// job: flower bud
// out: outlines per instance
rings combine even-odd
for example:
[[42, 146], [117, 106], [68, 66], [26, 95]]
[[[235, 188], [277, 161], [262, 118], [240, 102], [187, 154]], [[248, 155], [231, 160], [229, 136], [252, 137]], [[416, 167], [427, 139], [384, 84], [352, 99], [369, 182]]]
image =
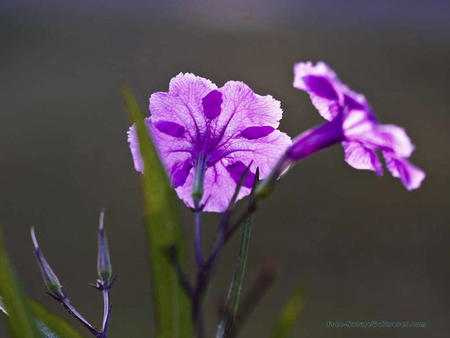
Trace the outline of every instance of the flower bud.
[[104, 210], [102, 210], [100, 214], [100, 219], [98, 233], [98, 256], [97, 265], [99, 278], [104, 282], [108, 282], [111, 277], [112, 273], [112, 269], [109, 252], [107, 240], [106, 233], [104, 229]]
[[34, 231], [34, 227], [31, 227], [31, 235], [34, 247], [34, 251], [37, 258], [40, 269], [45, 283], [49, 291], [57, 296], [63, 298], [64, 294], [62, 287], [56, 275], [53, 271], [40, 250]]

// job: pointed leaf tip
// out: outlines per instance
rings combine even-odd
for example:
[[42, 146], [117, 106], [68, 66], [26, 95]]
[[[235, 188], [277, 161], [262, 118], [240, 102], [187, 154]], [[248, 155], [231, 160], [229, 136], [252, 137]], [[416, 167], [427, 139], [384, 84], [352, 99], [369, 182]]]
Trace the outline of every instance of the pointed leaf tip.
[[30, 231], [33, 243], [35, 250], [39, 249], [39, 247], [35, 234], [34, 226], [33, 225], [30, 229]]
[[302, 283], [294, 293], [285, 305], [280, 314], [272, 330], [271, 338], [286, 338], [290, 337], [293, 329], [303, 308], [307, 290], [307, 286], [306, 283]]

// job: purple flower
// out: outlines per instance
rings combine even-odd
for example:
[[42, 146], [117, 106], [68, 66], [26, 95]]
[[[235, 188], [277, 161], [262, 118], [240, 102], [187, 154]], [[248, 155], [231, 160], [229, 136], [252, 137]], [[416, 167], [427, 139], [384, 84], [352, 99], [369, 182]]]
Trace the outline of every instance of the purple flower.
[[[203, 189], [201, 204], [205, 204], [203, 211], [222, 212], [226, 210], [236, 188], [237, 183], [248, 166], [253, 161], [250, 171], [237, 198], [242, 198], [250, 193], [254, 178], [254, 170], [259, 167], [261, 178], [265, 178], [280, 157], [291, 143], [289, 136], [277, 130], [282, 114], [279, 102], [270, 96], [261, 96], [256, 94], [242, 82], [230, 81], [220, 88], [208, 80], [188, 73], [181, 73], [170, 81], [169, 92], [158, 92], [151, 95], [150, 100], [151, 117], [146, 119], [148, 129], [171, 181], [179, 196], [189, 207], [194, 207], [195, 203], [192, 196], [196, 170], [204, 168]], [[129, 131], [128, 136], [136, 170], [142, 172], [143, 166], [135, 125]]]
[[411, 164], [408, 160], [414, 149], [413, 145], [403, 128], [393, 125], [385, 125], [379, 124], [364, 95], [356, 93], [340, 82], [336, 75], [325, 63], [321, 62], [314, 65], [310, 62], [296, 64], [294, 68], [294, 87], [308, 92], [313, 104], [322, 116], [330, 122], [315, 129], [308, 131], [297, 137], [288, 153], [288, 157], [298, 160], [334, 143], [342, 142], [345, 153], [345, 159], [348, 164], [355, 168], [375, 171], [378, 175], [382, 175], [383, 171], [382, 165], [376, 151], [381, 151], [386, 161], [386, 166], [393, 176], [401, 179], [406, 188], [410, 190], [418, 188], [425, 177], [425, 172]]

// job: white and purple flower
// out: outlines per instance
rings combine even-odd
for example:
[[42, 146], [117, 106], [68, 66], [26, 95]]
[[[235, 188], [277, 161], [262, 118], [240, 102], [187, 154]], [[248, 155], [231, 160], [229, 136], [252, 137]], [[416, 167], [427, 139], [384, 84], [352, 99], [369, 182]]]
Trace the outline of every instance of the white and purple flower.
[[[204, 204], [203, 211], [222, 212], [226, 210], [236, 188], [237, 183], [248, 166], [252, 163], [251, 169], [244, 182], [237, 199], [242, 198], [249, 194], [254, 180], [254, 169], [258, 168], [262, 179], [267, 177], [279, 158], [291, 144], [290, 136], [277, 130], [282, 114], [279, 102], [270, 96], [261, 96], [256, 94], [242, 82], [230, 81], [220, 88], [208, 80], [188, 73], [181, 73], [170, 81], [169, 92], [158, 92], [151, 95], [150, 100], [151, 117], [146, 119], [148, 129], [173, 186], [176, 190], [179, 197], [190, 207], [196, 207], [192, 195], [197, 167], [204, 166], [203, 189], [201, 204]], [[128, 136], [136, 170], [142, 172], [144, 168], [139, 149], [136, 129], [133, 125], [129, 131]]]
[[376, 151], [381, 151], [386, 161], [386, 166], [393, 176], [399, 178], [408, 190], [417, 189], [425, 177], [425, 172], [411, 164], [408, 160], [414, 149], [413, 145], [403, 128], [393, 125], [385, 125], [379, 124], [363, 94], [356, 93], [340, 82], [337, 76], [325, 63], [321, 62], [314, 65], [310, 62], [305, 63], [299, 63], [294, 66], [294, 87], [309, 93], [313, 104], [322, 116], [330, 122], [301, 134], [293, 140], [293, 144], [286, 154], [289, 159], [297, 161], [319, 150], [339, 142], [343, 143], [346, 163], [355, 168], [375, 171], [378, 175], [382, 175], [383, 171], [382, 165]]

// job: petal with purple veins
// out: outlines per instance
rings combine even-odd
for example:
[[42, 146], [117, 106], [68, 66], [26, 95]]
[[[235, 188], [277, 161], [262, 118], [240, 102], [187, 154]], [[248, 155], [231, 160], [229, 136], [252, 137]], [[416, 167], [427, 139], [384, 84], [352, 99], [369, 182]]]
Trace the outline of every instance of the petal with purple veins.
[[215, 84], [208, 80], [189, 73], [185, 74], [181, 73], [170, 81], [169, 92], [158, 92], [151, 95], [150, 100], [150, 108], [151, 118], [154, 123], [161, 120], [176, 123], [182, 126], [186, 129], [188, 138], [193, 142], [198, 141], [199, 136], [206, 131], [206, 120], [203, 112], [202, 99], [213, 90], [217, 88]]
[[319, 62], [315, 65], [310, 62], [298, 63], [294, 66], [294, 81], [293, 86], [298, 89], [305, 91], [309, 93], [312, 103], [323, 117], [328, 120], [334, 119], [344, 108], [351, 109], [365, 110], [371, 114], [371, 110], [364, 96], [349, 89], [346, 85], [342, 84], [335, 73], [324, 62]]
[[142, 173], [144, 172], [144, 165], [140, 152], [139, 142], [136, 127], [136, 125], [132, 125], [128, 131], [128, 140], [130, 147], [134, 164], [135, 170]]
[[[340, 88], [342, 85], [333, 71], [324, 62], [319, 62], [315, 65], [310, 62], [303, 63], [297, 63], [294, 67], [294, 79], [293, 86], [298, 89], [305, 91], [309, 94], [312, 102], [318, 111], [325, 119], [330, 120], [334, 119], [339, 114], [342, 109], [343, 102], [343, 97]], [[317, 85], [319, 81], [322, 83], [322, 87]], [[322, 80], [312, 80], [320, 78]]]
[[223, 96], [222, 110], [220, 116], [214, 120], [215, 124], [212, 127], [212, 133], [211, 138], [215, 140], [216, 148], [220, 148], [230, 142], [236, 142], [232, 138], [237, 138], [241, 136], [242, 131], [249, 127], [262, 126], [271, 127], [275, 129], [279, 126], [279, 122], [282, 117], [282, 111], [280, 106], [280, 102], [276, 100], [270, 95], [262, 96], [256, 94], [245, 84], [241, 82], [229, 81], [223, 87], [219, 89]]
[[223, 157], [231, 163], [235, 163], [239, 161], [246, 164], [253, 160], [252, 169], [260, 168], [260, 178], [265, 179], [283, 154], [292, 143], [290, 137], [277, 129], [270, 134], [262, 138], [249, 141], [241, 138], [239, 139], [235, 139], [224, 151]]
[[412, 164], [409, 160], [402, 158], [397, 158], [393, 153], [389, 152], [383, 152], [386, 162], [386, 166], [393, 176], [400, 179], [405, 187], [409, 190], [411, 190], [419, 188], [426, 175], [424, 171], [417, 167]]
[[345, 153], [345, 161], [351, 166], [356, 169], [365, 170], [371, 170], [375, 172], [380, 176], [383, 174], [382, 164], [377, 154], [374, 150], [364, 147], [361, 143], [357, 142], [343, 142], [343, 145]]

